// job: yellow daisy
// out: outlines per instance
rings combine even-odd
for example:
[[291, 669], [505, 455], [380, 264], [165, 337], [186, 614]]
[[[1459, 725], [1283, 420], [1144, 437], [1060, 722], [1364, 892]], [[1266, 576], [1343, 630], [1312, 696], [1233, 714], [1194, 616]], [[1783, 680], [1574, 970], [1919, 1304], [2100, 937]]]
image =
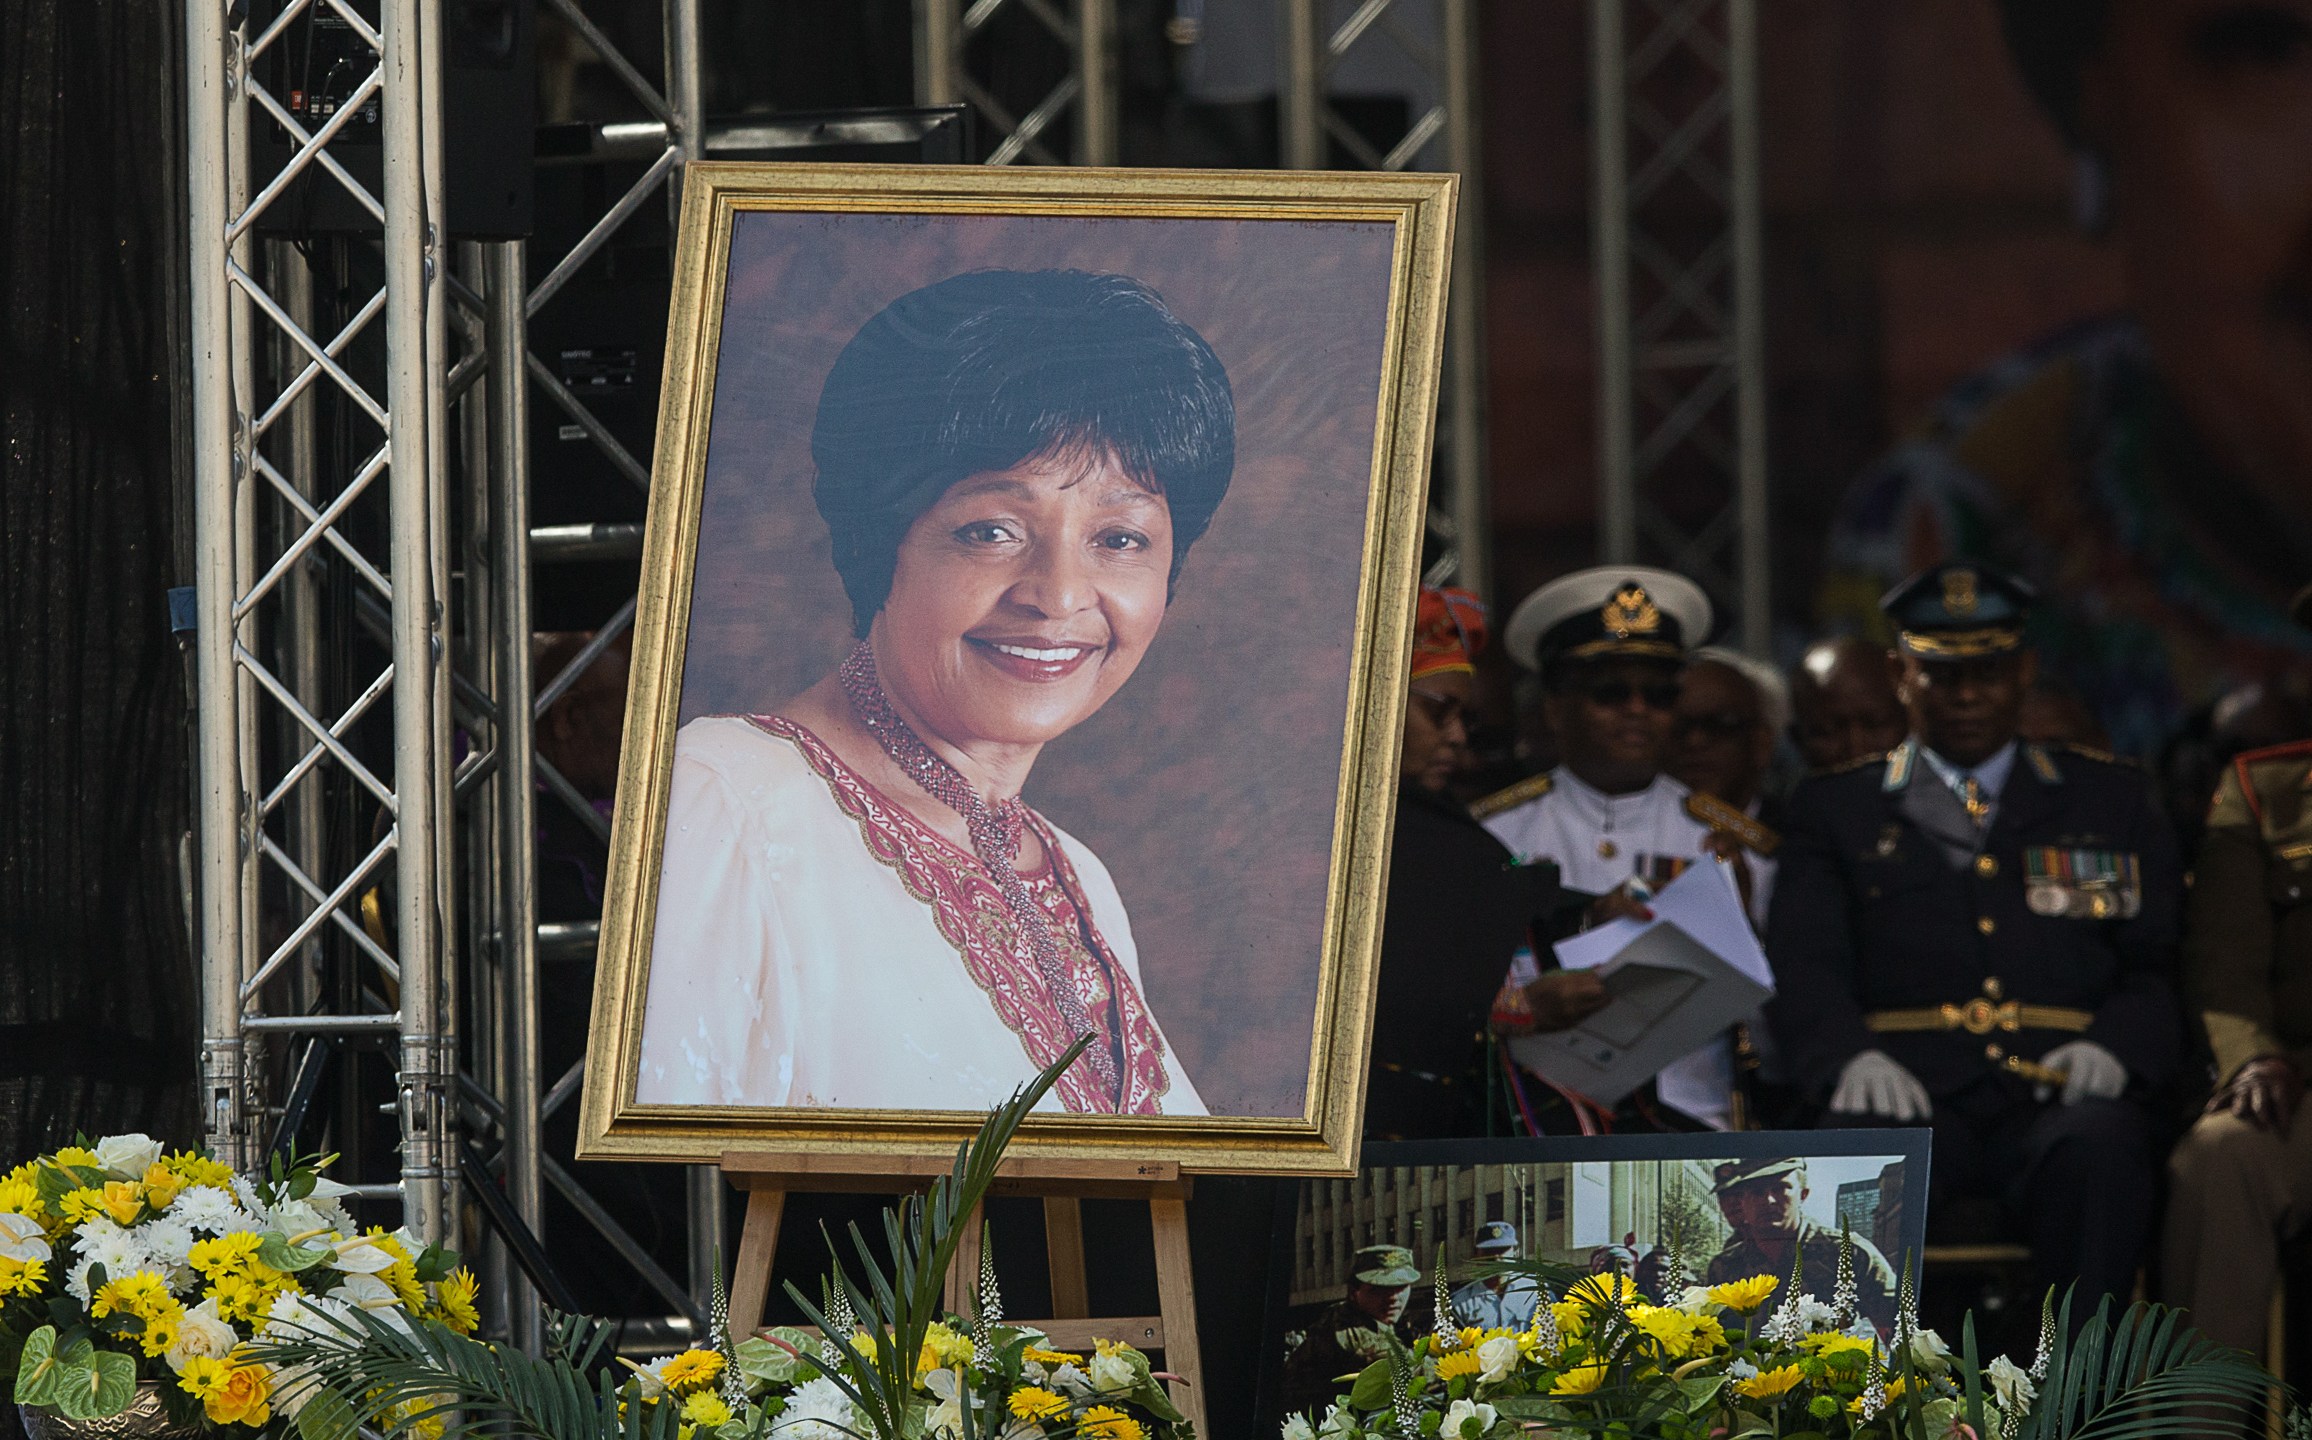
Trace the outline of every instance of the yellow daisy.
[[1550, 1393], [1560, 1395], [1579, 1395], [1593, 1393], [1601, 1387], [1606, 1375], [1606, 1367], [1602, 1364], [1585, 1364], [1573, 1367], [1561, 1373], [1552, 1385]]
[[1788, 1393], [1804, 1379], [1804, 1372], [1801, 1366], [1790, 1363], [1735, 1382], [1733, 1388], [1737, 1394], [1754, 1399], [1776, 1399]]
[[1089, 1407], [1078, 1420], [1076, 1433], [1080, 1440], [1143, 1440], [1144, 1430], [1140, 1423], [1119, 1409], [1105, 1405]]
[[1078, 1354], [1031, 1345], [1022, 1350], [1022, 1360], [1032, 1361], [1048, 1366], [1056, 1366], [1066, 1364], [1083, 1364], [1084, 1357]]
[[1462, 1376], [1474, 1376], [1482, 1370], [1482, 1363], [1474, 1349], [1463, 1348], [1437, 1358], [1434, 1366], [1438, 1380], [1445, 1381]]
[[683, 1419], [692, 1425], [713, 1428], [729, 1423], [732, 1416], [727, 1404], [714, 1391], [706, 1390], [691, 1395], [685, 1400], [682, 1413]]
[[[445, 1326], [461, 1334], [472, 1334], [478, 1326], [478, 1313], [475, 1303], [478, 1281], [468, 1269], [460, 1266], [436, 1285], [437, 1303], [434, 1314]], [[723, 1364], [722, 1357], [714, 1352], [693, 1350], [677, 1357], [678, 1361], [701, 1354], [713, 1364], [708, 1380], [719, 1374]]]
[[1778, 1277], [1771, 1275], [1759, 1275], [1745, 1279], [1712, 1286], [1708, 1292], [1708, 1298], [1713, 1302], [1738, 1313], [1746, 1314], [1758, 1308], [1779, 1285]]
[[682, 1352], [671, 1359], [659, 1370], [659, 1378], [669, 1389], [686, 1394], [718, 1380], [724, 1368], [724, 1358], [717, 1352], [695, 1348]]
[[187, 1359], [178, 1377], [179, 1389], [204, 1401], [223, 1392], [229, 1377], [231, 1368], [223, 1359], [207, 1356], [194, 1356]]
[[1019, 1419], [1033, 1421], [1063, 1418], [1069, 1413], [1069, 1402], [1057, 1393], [1039, 1386], [1023, 1386], [1011, 1392], [1007, 1403], [1010, 1414]]

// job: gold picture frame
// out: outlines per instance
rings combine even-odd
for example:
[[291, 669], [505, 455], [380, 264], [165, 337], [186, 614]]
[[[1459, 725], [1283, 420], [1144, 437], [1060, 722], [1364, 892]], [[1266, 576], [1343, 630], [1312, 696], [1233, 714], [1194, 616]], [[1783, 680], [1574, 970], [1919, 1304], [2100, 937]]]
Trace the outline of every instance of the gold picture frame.
[[[1030, 221], [1036, 217], [1161, 222], [1217, 220], [1299, 228], [1321, 250], [1331, 227], [1370, 238], [1387, 282], [1368, 476], [1363, 485], [1361, 572], [1353, 579], [1353, 633], [1315, 639], [1345, 647], [1345, 697], [1329, 856], [1322, 857], [1323, 927], [1313, 936], [1314, 1009], [1300, 1112], [1247, 1115], [1033, 1115], [1015, 1143], [1022, 1155], [1077, 1159], [1173, 1161], [1186, 1171], [1326, 1175], [1353, 1174], [1358, 1145], [1439, 371], [1458, 178], [1450, 175], [1229, 172], [702, 163], [686, 168], [665, 363], [578, 1144], [580, 1158], [712, 1162], [728, 1154], [855, 1155], [948, 1152], [978, 1124], [973, 1111], [642, 1104], [636, 1098], [666, 831], [691, 632], [718, 367], [723, 357], [735, 230], [757, 214]], [[1305, 1038], [1276, 1034], [1268, 1042], [1290, 1048]]]

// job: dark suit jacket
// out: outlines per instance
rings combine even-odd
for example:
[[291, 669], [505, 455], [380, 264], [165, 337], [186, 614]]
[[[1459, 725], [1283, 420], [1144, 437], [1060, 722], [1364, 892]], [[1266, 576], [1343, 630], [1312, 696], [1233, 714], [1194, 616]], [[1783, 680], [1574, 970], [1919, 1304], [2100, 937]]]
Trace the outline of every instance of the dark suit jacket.
[[[1977, 858], [1956, 869], [1904, 804], [1907, 786], [1941, 784], [1922, 760], [1898, 767], [1895, 756], [1809, 779], [1792, 795], [1765, 943], [1778, 987], [1768, 1017], [1800, 1087], [1813, 1099], [1825, 1097], [1848, 1060], [1865, 1049], [1881, 1049], [1908, 1067], [1937, 1098], [1997, 1072], [2000, 1053], [2033, 1059], [2078, 1036], [2064, 1031], [1874, 1033], [1863, 1024], [1867, 1012], [1967, 1003], [1995, 979], [2008, 1000], [2091, 1011], [2095, 1018], [2084, 1036], [2114, 1053], [2140, 1088], [2161, 1089], [2174, 1078], [2183, 1051], [2174, 976], [2182, 886], [2175, 843], [2140, 771], [2068, 747], [2026, 747], [2017, 759]], [[2140, 910], [2127, 919], [2049, 918], [2026, 906], [2024, 851], [2037, 847], [2133, 855], [2140, 879]]]

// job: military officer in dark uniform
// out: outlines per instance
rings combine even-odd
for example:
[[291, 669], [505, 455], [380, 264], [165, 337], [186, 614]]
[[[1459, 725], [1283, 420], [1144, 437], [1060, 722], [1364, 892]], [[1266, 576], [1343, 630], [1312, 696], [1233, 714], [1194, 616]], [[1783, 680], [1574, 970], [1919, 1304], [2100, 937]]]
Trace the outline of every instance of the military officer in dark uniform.
[[[1804, 1213], [1803, 1203], [1808, 1193], [1806, 1162], [1801, 1156], [1731, 1160], [1715, 1166], [1713, 1187], [1721, 1212], [1734, 1233], [1707, 1267], [1704, 1284], [1717, 1285], [1763, 1275], [1775, 1276], [1787, 1286], [1795, 1251], [1800, 1258], [1801, 1292], [1829, 1304], [1834, 1294], [1844, 1236], [1820, 1226]], [[1887, 1259], [1867, 1237], [1853, 1236], [1854, 1270], [1860, 1314], [1883, 1331], [1891, 1331], [1897, 1302], [1896, 1279]], [[1762, 1320], [1775, 1309], [1771, 1303], [1753, 1313]]]
[[1352, 1377], [1388, 1354], [1390, 1337], [1408, 1345], [1415, 1336], [1404, 1322], [1412, 1288], [1422, 1278], [1411, 1251], [1403, 1246], [1373, 1245], [1360, 1249], [1352, 1259], [1352, 1277], [1345, 1296], [1320, 1313], [1287, 1357], [1282, 1384], [1284, 1408], [1289, 1414], [1313, 1410], [1321, 1419], [1326, 1403], [1336, 1399], [1348, 1389], [1343, 1377]]
[[2173, 977], [2181, 886], [2173, 839], [2141, 773], [2084, 748], [2018, 744], [2017, 721], [2035, 669], [2022, 632], [2032, 593], [2022, 582], [1984, 567], [1946, 564], [1909, 579], [1881, 602], [1895, 627], [1912, 735], [1888, 755], [1809, 779], [1792, 799], [1766, 946], [1778, 983], [1768, 1014], [1798, 1085], [1827, 1110], [1826, 1125], [1928, 1123], [1935, 1129], [1931, 1214], [1949, 1220], [1952, 1201], [1993, 1202], [2030, 1248], [2041, 1283], [2081, 1287], [2074, 1313], [2084, 1316], [2103, 1293], [2126, 1299], [2151, 1230], [2159, 1152], [2156, 1102], [2177, 1071], [2182, 1037]]
[[[2273, 1275], [2280, 1270], [2279, 1242], [2301, 1232], [2312, 1213], [2312, 1121], [2301, 1104], [2312, 1065], [2312, 739], [2238, 755], [2217, 790], [2195, 860], [2183, 950], [2185, 994], [2214, 1059], [2217, 1090], [2170, 1161], [2171, 1196], [2163, 1243], [2163, 1279], [2171, 1300], [2189, 1309], [2195, 1326], [2218, 1343], [2261, 1354]], [[2297, 623], [2312, 629], [2312, 589], [2294, 601]]]

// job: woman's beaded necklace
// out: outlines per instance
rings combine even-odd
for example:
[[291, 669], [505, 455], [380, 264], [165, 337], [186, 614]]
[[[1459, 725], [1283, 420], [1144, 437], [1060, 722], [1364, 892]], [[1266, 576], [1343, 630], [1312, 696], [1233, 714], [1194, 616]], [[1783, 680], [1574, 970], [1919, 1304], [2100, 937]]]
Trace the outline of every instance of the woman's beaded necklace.
[[[965, 822], [974, 853], [990, 873], [1028, 941], [1032, 956], [1072, 1037], [1098, 1031], [1066, 967], [1062, 945], [1049, 916], [1029, 893], [1016, 865], [1027, 822], [1027, 805], [1016, 796], [992, 807], [954, 767], [932, 751], [894, 709], [879, 681], [870, 644], [862, 639], [838, 670], [838, 679], [856, 718], [878, 741], [889, 758], [924, 792], [956, 812]], [[1107, 1046], [1096, 1043], [1085, 1052], [1106, 1093], [1122, 1098], [1118, 1063]]]

